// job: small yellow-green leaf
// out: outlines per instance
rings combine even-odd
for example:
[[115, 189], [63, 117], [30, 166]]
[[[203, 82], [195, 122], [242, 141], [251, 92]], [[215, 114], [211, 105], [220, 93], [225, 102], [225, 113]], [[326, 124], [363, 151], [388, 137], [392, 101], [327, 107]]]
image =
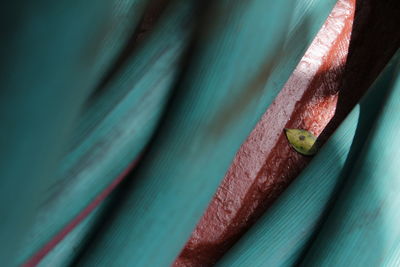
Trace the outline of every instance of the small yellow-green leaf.
[[317, 151], [317, 146], [316, 142], [317, 138], [311, 133], [305, 130], [297, 129], [285, 129], [285, 133], [288, 140], [290, 144], [295, 150], [301, 154], [309, 156], [314, 155]]

